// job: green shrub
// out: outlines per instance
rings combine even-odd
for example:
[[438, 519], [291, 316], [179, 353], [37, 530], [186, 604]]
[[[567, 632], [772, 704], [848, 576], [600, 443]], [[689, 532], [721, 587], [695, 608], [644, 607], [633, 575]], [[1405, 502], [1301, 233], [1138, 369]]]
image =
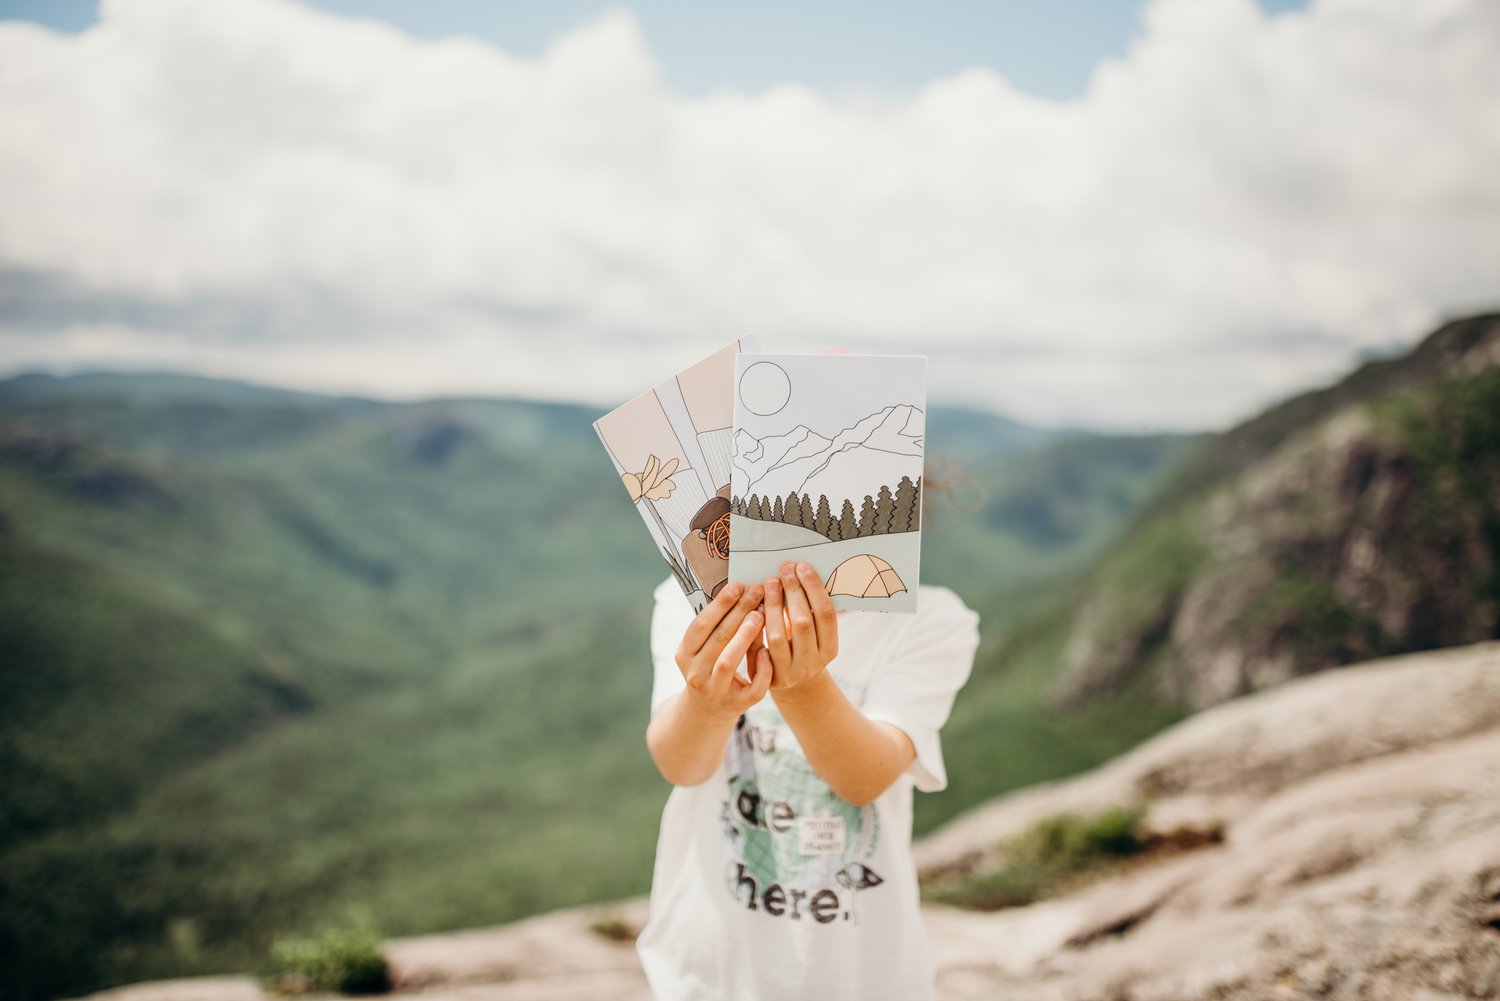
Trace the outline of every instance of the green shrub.
[[932, 883], [924, 888], [924, 896], [930, 900], [983, 911], [1026, 906], [1051, 895], [1066, 873], [1060, 869], [1028, 861], [1008, 863], [998, 869], [971, 876], [949, 878]]
[[1087, 823], [1075, 814], [1060, 814], [1040, 820], [1030, 828], [1005, 844], [1005, 857], [1010, 863], [1031, 862], [1042, 864], [1070, 866], [1088, 854]]
[[355, 994], [372, 994], [388, 992], [391, 987], [389, 966], [380, 950], [380, 937], [367, 913], [352, 912], [344, 922], [327, 926], [314, 936], [303, 938], [280, 938], [273, 944], [272, 955], [284, 982], [290, 981], [305, 989]]
[[1039, 865], [1075, 868], [1088, 865], [1102, 857], [1130, 855], [1140, 850], [1143, 812], [1139, 807], [1112, 807], [1095, 817], [1085, 818], [1071, 813], [1055, 815], [1043, 819], [1005, 844], [1005, 857], [1012, 862], [1031, 862]]
[[1146, 846], [1142, 823], [1145, 811], [1139, 807], [1115, 807], [1089, 819], [1070, 813], [1047, 817], [1005, 843], [1003, 866], [987, 872], [945, 877], [934, 881], [925, 888], [927, 899], [984, 910], [1023, 906], [1065, 891], [1109, 871], [1122, 858], [1138, 853]]
[[1086, 826], [1086, 842], [1090, 851], [1097, 856], [1123, 856], [1137, 853], [1143, 848], [1143, 831], [1144, 809], [1138, 806], [1124, 807], [1116, 806], [1093, 818]]

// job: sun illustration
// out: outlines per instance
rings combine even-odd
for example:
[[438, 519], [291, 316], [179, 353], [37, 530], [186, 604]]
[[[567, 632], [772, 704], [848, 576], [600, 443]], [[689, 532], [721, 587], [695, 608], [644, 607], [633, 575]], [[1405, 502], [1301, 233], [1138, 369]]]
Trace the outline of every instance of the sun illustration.
[[758, 362], [747, 367], [741, 377], [739, 385], [740, 398], [745, 407], [753, 414], [760, 416], [769, 416], [782, 410], [789, 400], [791, 389], [789, 377], [782, 367], [771, 362]]

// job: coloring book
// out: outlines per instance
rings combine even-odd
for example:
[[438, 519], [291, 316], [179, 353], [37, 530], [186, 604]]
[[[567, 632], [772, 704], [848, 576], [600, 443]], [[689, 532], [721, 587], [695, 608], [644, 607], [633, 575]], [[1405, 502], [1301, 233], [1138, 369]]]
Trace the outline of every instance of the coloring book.
[[914, 613], [920, 562], [921, 495], [925, 436], [926, 358], [910, 356], [740, 354], [735, 360], [732, 468], [729, 497], [729, 577], [748, 584], [774, 576], [786, 560], [810, 562], [818, 571], [840, 609]]
[[737, 352], [757, 350], [749, 338], [738, 340], [597, 420], [594, 426], [658, 549], [695, 610], [700, 612], [728, 579], [730, 486], [732, 451], [733, 382]]

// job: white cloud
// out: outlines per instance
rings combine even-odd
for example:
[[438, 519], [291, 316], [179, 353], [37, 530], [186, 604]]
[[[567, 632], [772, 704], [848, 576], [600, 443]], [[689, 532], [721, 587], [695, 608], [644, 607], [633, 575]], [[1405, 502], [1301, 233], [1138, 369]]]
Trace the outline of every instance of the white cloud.
[[934, 394], [986, 401], [1031, 420], [1122, 426], [1197, 426], [1225, 421], [1344, 368], [1358, 352], [1408, 341], [1446, 313], [1500, 302], [1500, 7], [1491, 0], [1318, 0], [1308, 12], [1267, 18], [1251, 0], [1155, 0], [1129, 56], [1100, 67], [1083, 99], [1058, 104], [1024, 96], [987, 69], [936, 81], [905, 101], [837, 99], [797, 86], [688, 99], [668, 91], [632, 16], [615, 12], [562, 38], [539, 60], [522, 60], [474, 40], [418, 41], [376, 22], [337, 18], [281, 0], [114, 0], [91, 30], [70, 37], [11, 22], [0, 27], [0, 272], [11, 274], [0, 310], [0, 365], [166, 364], [226, 374], [396, 395], [481, 391], [617, 401], [734, 336], [753, 331], [770, 349], [813, 350], [829, 344], [930, 353]]

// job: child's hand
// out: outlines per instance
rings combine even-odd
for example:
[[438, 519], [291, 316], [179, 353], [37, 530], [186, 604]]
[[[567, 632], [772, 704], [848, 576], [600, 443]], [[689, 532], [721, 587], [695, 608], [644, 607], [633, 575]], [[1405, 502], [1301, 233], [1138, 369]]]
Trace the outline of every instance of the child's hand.
[[675, 658], [686, 682], [688, 695], [705, 707], [722, 714], [738, 716], [761, 700], [771, 685], [773, 674], [769, 665], [758, 666], [753, 657], [750, 663], [752, 678], [748, 683], [738, 677], [738, 665], [753, 643], [758, 641], [764, 621], [762, 613], [756, 610], [763, 597], [761, 585], [752, 585], [748, 588], [732, 580], [688, 626]]
[[764, 645], [757, 644], [752, 649], [753, 663], [771, 668], [774, 673], [770, 685], [773, 690], [788, 689], [816, 678], [836, 656], [838, 651], [838, 627], [836, 610], [817, 572], [809, 563], [791, 564], [782, 565], [780, 577], [765, 581], [765, 602], [766, 620]]

